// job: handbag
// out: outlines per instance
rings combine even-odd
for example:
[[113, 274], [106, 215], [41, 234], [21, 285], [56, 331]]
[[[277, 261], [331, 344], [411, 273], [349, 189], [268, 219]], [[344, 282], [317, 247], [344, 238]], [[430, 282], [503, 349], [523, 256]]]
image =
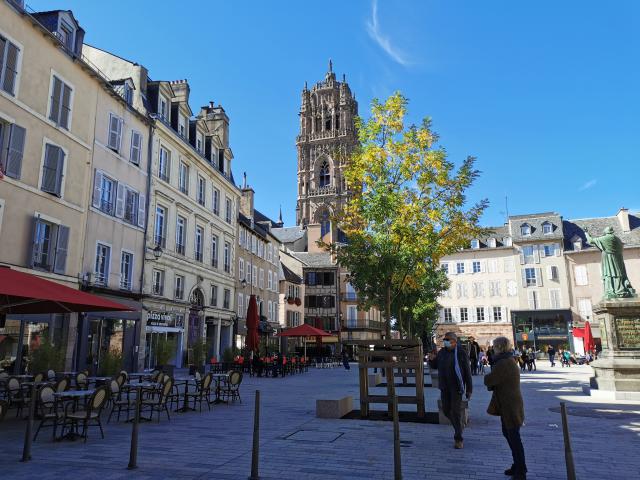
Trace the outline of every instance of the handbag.
[[493, 390], [491, 399], [489, 404], [487, 408], [487, 414], [494, 416], [500, 416], [500, 411], [498, 402], [495, 391], [494, 392]]

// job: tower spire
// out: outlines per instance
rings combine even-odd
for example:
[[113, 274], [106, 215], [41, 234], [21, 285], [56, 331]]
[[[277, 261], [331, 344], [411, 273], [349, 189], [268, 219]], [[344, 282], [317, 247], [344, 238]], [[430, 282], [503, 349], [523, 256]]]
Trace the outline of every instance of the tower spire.
[[278, 223], [281, 225], [283, 225], [282, 210], [281, 206], [280, 204], [279, 212]]
[[328, 72], [331, 73], [332, 73], [332, 61], [333, 60], [329, 59], [329, 63]]

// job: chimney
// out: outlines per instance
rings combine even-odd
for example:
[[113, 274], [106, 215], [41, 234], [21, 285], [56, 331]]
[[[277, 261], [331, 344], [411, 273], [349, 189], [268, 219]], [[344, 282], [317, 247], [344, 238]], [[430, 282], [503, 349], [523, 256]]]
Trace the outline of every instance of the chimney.
[[630, 232], [631, 230], [630, 224], [629, 213], [628, 209], [627, 209], [623, 207], [617, 212], [616, 216], [619, 222], [621, 228], [624, 233]]
[[240, 212], [245, 216], [251, 219], [253, 224], [254, 210], [254, 197], [255, 193], [253, 189], [248, 186], [246, 178], [246, 171], [243, 176], [243, 186], [241, 190], [240, 208]]

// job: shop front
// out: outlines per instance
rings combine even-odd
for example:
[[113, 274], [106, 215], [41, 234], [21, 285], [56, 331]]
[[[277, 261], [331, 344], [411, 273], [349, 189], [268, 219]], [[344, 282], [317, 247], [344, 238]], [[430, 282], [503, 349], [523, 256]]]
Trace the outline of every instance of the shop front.
[[537, 351], [544, 351], [545, 347], [551, 345], [557, 350], [560, 348], [567, 348], [574, 352], [574, 348], [572, 333], [572, 314], [570, 310], [527, 310], [525, 311], [512, 311], [512, 320], [513, 332], [515, 343], [520, 349], [530, 347]]
[[168, 365], [173, 365], [177, 368], [181, 368], [183, 364], [183, 346], [185, 331], [185, 315], [184, 310], [177, 309], [173, 311], [161, 310], [159, 305], [153, 306], [150, 305], [146, 313], [144, 362], [144, 369], [152, 369], [161, 363], [158, 357], [158, 351], [165, 348], [168, 344], [172, 351], [166, 363]]

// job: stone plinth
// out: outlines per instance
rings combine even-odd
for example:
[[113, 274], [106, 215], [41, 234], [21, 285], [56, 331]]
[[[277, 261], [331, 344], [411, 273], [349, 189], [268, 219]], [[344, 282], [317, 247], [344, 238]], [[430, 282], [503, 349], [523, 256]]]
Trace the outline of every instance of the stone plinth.
[[599, 324], [603, 350], [598, 359], [591, 364], [595, 374], [590, 381], [593, 391], [592, 395], [603, 398], [607, 397], [611, 399], [629, 399], [636, 396], [640, 397], [640, 299], [605, 300], [594, 307], [594, 317]]
[[316, 416], [319, 418], [330, 418], [337, 419], [341, 418], [348, 413], [353, 410], [353, 396], [347, 396], [337, 400], [316, 400]]

